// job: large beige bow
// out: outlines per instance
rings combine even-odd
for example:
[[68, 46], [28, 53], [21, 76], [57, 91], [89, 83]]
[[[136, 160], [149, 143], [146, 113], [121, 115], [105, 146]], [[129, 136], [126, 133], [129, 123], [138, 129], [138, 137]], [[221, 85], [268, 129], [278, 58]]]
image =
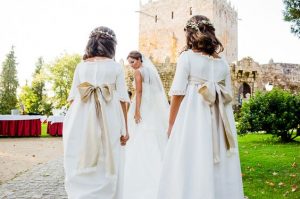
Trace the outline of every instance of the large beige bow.
[[[230, 94], [227, 90], [225, 86], [225, 80], [223, 80], [219, 82], [213, 82], [205, 81], [200, 79], [196, 81], [201, 84], [198, 91], [202, 96], [205, 101], [209, 103], [210, 106], [212, 106], [216, 103], [217, 104], [222, 121], [224, 130], [225, 134], [225, 142], [227, 150], [230, 152], [235, 148], [235, 142], [230, 125], [227, 114], [226, 115], [225, 105], [232, 101], [232, 98]], [[217, 163], [220, 161], [220, 149], [218, 141], [218, 134], [217, 129], [213, 127], [212, 129], [213, 143], [214, 162]]]
[[[107, 125], [106, 115], [104, 112], [105, 110], [103, 106], [103, 101], [106, 103], [110, 102], [112, 98], [113, 90], [115, 90], [115, 84], [105, 84], [96, 87], [91, 84], [87, 82], [82, 82], [78, 87], [80, 95], [82, 102], [86, 103], [91, 100], [92, 96], [94, 99], [97, 117], [100, 125], [101, 131], [100, 140], [96, 141], [98, 147], [90, 148], [92, 149], [96, 148], [97, 150], [103, 148], [102, 154], [105, 154], [105, 161], [106, 169], [111, 175], [115, 174], [115, 168], [113, 158], [112, 150], [110, 142], [108, 130]], [[84, 166], [81, 167], [86, 168], [98, 165], [99, 157], [98, 153], [89, 151], [87, 148], [82, 156], [82, 161], [79, 162]], [[89, 133], [94, 133], [94, 135], [97, 135], [97, 128], [93, 128], [91, 127], [89, 131], [95, 131], [93, 132], [86, 132]], [[92, 120], [94, 118], [85, 118], [88, 120]], [[85, 156], [93, 156], [88, 158]], [[99, 93], [101, 97], [99, 99]], [[92, 137], [95, 138], [96, 136]], [[88, 143], [91, 144], [93, 143]]]

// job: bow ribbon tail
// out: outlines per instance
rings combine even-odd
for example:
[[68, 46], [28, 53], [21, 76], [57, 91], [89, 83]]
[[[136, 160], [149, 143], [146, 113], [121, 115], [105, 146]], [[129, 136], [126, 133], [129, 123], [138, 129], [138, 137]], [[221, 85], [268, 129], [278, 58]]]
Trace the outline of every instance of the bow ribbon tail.
[[101, 113], [101, 105], [99, 99], [98, 93], [98, 89], [99, 88], [95, 89], [94, 94], [95, 105], [97, 117], [99, 117]]
[[[93, 128], [89, 128], [87, 133], [88, 133], [90, 139], [89, 143], [95, 141], [95, 144], [90, 147], [87, 145], [88, 148], [96, 148], [92, 154], [87, 154], [91, 152], [86, 149], [84, 154], [81, 155], [82, 163], [80, 163], [80, 168], [87, 168], [91, 166], [96, 166], [99, 162], [99, 158], [98, 153], [99, 155], [101, 148], [105, 157], [105, 166], [106, 170], [109, 174], [114, 175], [115, 173], [115, 169], [112, 150], [109, 137], [105, 109], [103, 102], [108, 102], [112, 99], [111, 92], [111, 88], [109, 85], [105, 85], [102, 87], [95, 87], [87, 82], [82, 82], [78, 87], [81, 99], [86, 104], [93, 94], [94, 100], [97, 120], [99, 121], [100, 129], [100, 141], [95, 140], [95, 137], [97, 137], [97, 129]], [[86, 157], [90, 157], [88, 161], [86, 161]], [[92, 120], [94, 118], [88, 118], [88, 120]], [[90, 123], [91, 127], [95, 124], [91, 124]], [[99, 91], [100, 97], [98, 94]], [[95, 116], [90, 116], [93, 117]]]
[[214, 110], [214, 114], [212, 111], [214, 107], [215, 106], [211, 106], [216, 103], [217, 106], [219, 110], [219, 114], [220, 114], [223, 126], [221, 128], [225, 129], [224, 130], [224, 134], [226, 148], [228, 152], [232, 152], [234, 147], [235, 149], [235, 143], [228, 118], [226, 112], [224, 105], [228, 103], [233, 100], [232, 99], [231, 95], [227, 92], [225, 87], [224, 86], [225, 83], [222, 81], [214, 84], [207, 82], [201, 85], [198, 91], [199, 94], [201, 94], [204, 100], [209, 103], [211, 111], [212, 129], [212, 138], [213, 150], [214, 162], [216, 163], [220, 162], [220, 148], [218, 128], [214, 122], [214, 121], [217, 116]]
[[[96, 125], [95, 125], [98, 119], [94, 118], [95, 110], [93, 110], [88, 112], [87, 118], [87, 123], [85, 131], [88, 133], [85, 135], [84, 146], [81, 151], [79, 156], [79, 160], [78, 169], [80, 169], [80, 172], [84, 172], [91, 168], [95, 168], [98, 164], [99, 160], [99, 154], [101, 146], [101, 142], [100, 145], [95, 138], [99, 137], [98, 130]], [[82, 103], [87, 103], [91, 97], [91, 95], [96, 95], [96, 90], [92, 85], [87, 82], [84, 82], [78, 86], [79, 91]], [[95, 104], [97, 104], [97, 100], [95, 98]]]
[[212, 130], [212, 139], [213, 151], [213, 155], [214, 163], [219, 163], [220, 161], [220, 151], [219, 136], [217, 128], [217, 125], [214, 119], [215, 119], [216, 113], [214, 109], [214, 107], [210, 107], [211, 113]]
[[[112, 90], [110, 86], [109, 85], [105, 85], [99, 88], [102, 99], [99, 99], [98, 102], [99, 102], [101, 111], [100, 110], [99, 118], [101, 126], [101, 129], [104, 147], [106, 153], [105, 156], [105, 166], [106, 170], [110, 175], [114, 175], [115, 173], [115, 167], [114, 162], [112, 149], [111, 145], [110, 138], [108, 131], [106, 113], [104, 103], [107, 103], [111, 101], [112, 97]], [[101, 116], [101, 120], [100, 118]]]
[[[222, 90], [218, 90], [218, 98], [219, 102], [218, 105], [220, 113], [222, 120], [225, 136], [224, 135], [225, 139], [226, 148], [229, 152], [230, 151], [234, 148], [235, 148], [235, 143], [232, 131], [230, 126], [229, 119], [228, 119], [224, 105], [224, 95], [222, 94]], [[225, 99], [227, 102], [226, 98]]]

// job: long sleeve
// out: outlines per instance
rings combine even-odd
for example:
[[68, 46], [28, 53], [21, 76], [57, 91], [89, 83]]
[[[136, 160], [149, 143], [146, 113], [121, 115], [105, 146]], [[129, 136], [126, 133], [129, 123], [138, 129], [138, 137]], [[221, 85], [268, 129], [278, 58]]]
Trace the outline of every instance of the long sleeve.
[[170, 90], [169, 95], [185, 95], [188, 83], [189, 69], [189, 64], [188, 57], [186, 53], [182, 53], [179, 58], [177, 63], [176, 70], [172, 85]]
[[128, 97], [128, 92], [126, 84], [125, 79], [124, 71], [121, 66], [120, 66], [118, 70], [118, 73], [116, 81], [116, 88], [118, 96], [120, 101], [126, 102], [130, 102], [129, 95]]
[[72, 85], [70, 90], [69, 95], [67, 99], [67, 101], [69, 101], [74, 100], [77, 94], [78, 94], [78, 90], [77, 86], [81, 83], [80, 82], [78, 71], [79, 70], [78, 68], [78, 64], [74, 72], [73, 80]]
[[227, 66], [227, 73], [225, 79], [225, 86], [228, 91], [228, 93], [229, 91], [232, 97], [233, 95], [232, 86], [231, 75], [231, 71], [229, 66], [225, 58], [225, 57], [222, 56], [222, 58], [225, 62]]

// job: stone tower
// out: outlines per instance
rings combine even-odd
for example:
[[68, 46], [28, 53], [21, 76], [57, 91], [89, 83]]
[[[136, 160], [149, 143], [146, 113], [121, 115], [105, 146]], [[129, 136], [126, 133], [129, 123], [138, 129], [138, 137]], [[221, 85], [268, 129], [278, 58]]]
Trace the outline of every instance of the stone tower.
[[225, 48], [224, 53], [229, 63], [236, 61], [238, 57], [237, 38], [237, 13], [236, 11], [227, 0], [157, 0], [155, 1], [149, 0], [148, 3], [140, 4], [139, 17], [139, 50], [148, 56], [152, 58], [155, 63], [165, 63], [166, 59], [170, 63], [175, 63], [178, 56], [185, 45], [185, 36], [183, 30], [186, 22], [191, 16], [200, 14], [208, 17], [214, 25], [216, 29], [216, 35], [221, 41]]

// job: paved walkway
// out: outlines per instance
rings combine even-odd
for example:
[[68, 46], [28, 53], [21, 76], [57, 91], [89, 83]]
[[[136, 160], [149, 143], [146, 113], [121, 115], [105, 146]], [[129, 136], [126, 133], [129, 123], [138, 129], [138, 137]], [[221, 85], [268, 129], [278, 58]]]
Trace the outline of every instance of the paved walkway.
[[36, 166], [32, 169], [19, 175], [13, 179], [1, 185], [0, 186], [0, 198], [3, 199], [62, 199], [67, 198], [66, 193], [64, 189], [64, 180], [63, 163], [62, 158], [58, 158], [60, 159], [53, 160], [47, 163], [41, 164]]

